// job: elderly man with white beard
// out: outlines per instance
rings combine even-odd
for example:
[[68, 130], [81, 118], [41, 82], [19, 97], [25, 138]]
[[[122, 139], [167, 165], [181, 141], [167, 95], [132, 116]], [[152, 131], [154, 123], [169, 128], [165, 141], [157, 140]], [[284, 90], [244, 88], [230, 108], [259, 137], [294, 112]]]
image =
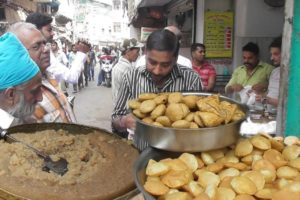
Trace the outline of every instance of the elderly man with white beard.
[[0, 120], [0, 126], [3, 130], [15, 125], [26, 123], [22, 120], [34, 112], [36, 103], [42, 100], [41, 83], [41, 74], [39, 69], [35, 62], [30, 57], [27, 51], [13, 33], [6, 33], [0, 37]]
[[58, 82], [55, 80], [48, 77], [47, 69], [50, 65], [50, 46], [47, 46], [45, 37], [42, 34], [36, 27], [36, 26], [30, 23], [21, 22], [17, 22], [9, 27], [8, 31], [14, 33], [28, 51], [31, 58], [36, 62], [39, 67], [42, 74], [42, 84], [41, 91], [42, 89], [43, 100], [37, 104], [34, 112], [31, 119], [36, 122], [57, 122], [72, 123], [76, 123], [76, 119], [73, 111], [66, 97], [63, 92], [58, 85]]

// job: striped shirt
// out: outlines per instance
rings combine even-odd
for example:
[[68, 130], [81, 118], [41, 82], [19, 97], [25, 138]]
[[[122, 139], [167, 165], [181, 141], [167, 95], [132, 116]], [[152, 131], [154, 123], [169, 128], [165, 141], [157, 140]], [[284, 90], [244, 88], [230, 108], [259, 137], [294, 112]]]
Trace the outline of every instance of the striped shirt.
[[133, 68], [132, 64], [125, 58], [123, 57], [121, 57], [116, 65], [113, 67], [112, 72], [112, 94], [113, 106], [115, 106], [115, 105], [120, 87], [122, 79], [122, 78], [126, 72]]
[[199, 75], [201, 79], [203, 86], [208, 86], [208, 82], [210, 77], [216, 77], [216, 73], [215, 68], [211, 65], [209, 63], [205, 62], [206, 63], [203, 63], [201, 67], [196, 65], [197, 64], [193, 63], [193, 70], [197, 72]]
[[112, 117], [113, 127], [116, 131], [116, 127], [115, 124], [119, 124], [117, 125], [125, 130], [117, 130], [119, 132], [126, 131], [126, 127], [121, 127], [121, 117], [124, 116], [130, 112], [127, 106], [128, 100], [138, 98], [139, 95], [143, 93], [150, 93], [173, 92], [198, 92], [202, 91], [201, 81], [197, 73], [191, 69], [183, 66], [174, 65], [173, 69], [170, 74], [170, 75], [162, 87], [158, 88], [152, 80], [150, 72], [147, 71], [145, 66], [133, 69], [127, 72], [123, 77], [121, 85], [113, 112]]
[[169, 77], [165, 82], [164, 86], [162, 88], [158, 88], [152, 80], [151, 75], [146, 69], [145, 67], [136, 68], [128, 71], [123, 78], [117, 99], [116, 104], [113, 111], [112, 118], [121, 115], [125, 115], [129, 113], [127, 106], [127, 100], [138, 98], [139, 95], [143, 93], [150, 93], [173, 92], [197, 92], [202, 91], [201, 82], [199, 77], [197, 73], [195, 73], [192, 69], [180, 66], [180, 68], [176, 65], [175, 65]]

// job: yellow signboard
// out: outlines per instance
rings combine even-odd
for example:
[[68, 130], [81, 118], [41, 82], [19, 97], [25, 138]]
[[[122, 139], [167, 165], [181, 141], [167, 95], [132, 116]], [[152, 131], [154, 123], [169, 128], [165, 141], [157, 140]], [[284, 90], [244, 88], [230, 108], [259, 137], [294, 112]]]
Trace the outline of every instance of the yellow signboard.
[[204, 43], [206, 47], [206, 57], [211, 58], [230, 58], [232, 57], [233, 35], [233, 12], [216, 12], [209, 11], [205, 12], [205, 20]]

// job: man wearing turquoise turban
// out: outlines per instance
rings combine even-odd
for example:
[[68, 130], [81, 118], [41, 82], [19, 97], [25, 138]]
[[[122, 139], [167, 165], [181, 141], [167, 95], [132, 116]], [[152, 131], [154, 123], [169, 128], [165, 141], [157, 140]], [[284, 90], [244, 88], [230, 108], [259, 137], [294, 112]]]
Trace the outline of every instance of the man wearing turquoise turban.
[[36, 103], [42, 100], [41, 85], [41, 74], [39, 68], [30, 57], [27, 51], [13, 33], [6, 33], [0, 37], [0, 120], [0, 128], [5, 129], [9, 128], [12, 125], [23, 123], [25, 118], [33, 113]]
[[9, 27], [8, 31], [14, 34], [20, 41], [28, 51], [30, 56], [33, 60], [39, 67], [42, 74], [42, 90], [43, 100], [37, 103], [34, 113], [32, 117], [37, 123], [42, 122], [57, 122], [72, 123], [76, 123], [76, 119], [73, 111], [65, 95], [62, 91], [58, 86], [57, 82], [49, 77], [46, 70], [50, 65], [50, 48], [46, 45], [46, 41], [42, 33], [38, 30], [34, 24], [22, 22], [17, 22]]

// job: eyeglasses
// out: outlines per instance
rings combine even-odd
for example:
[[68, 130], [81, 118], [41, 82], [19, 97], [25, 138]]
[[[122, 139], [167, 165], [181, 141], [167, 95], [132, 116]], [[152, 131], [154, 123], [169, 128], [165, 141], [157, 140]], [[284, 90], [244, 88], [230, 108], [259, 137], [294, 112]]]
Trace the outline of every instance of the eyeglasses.
[[51, 46], [51, 43], [47, 43], [46, 41], [40, 41], [42, 42], [38, 42], [33, 45], [29, 48], [26, 50], [31, 51], [37, 51], [35, 52], [42, 50], [50, 50]]

